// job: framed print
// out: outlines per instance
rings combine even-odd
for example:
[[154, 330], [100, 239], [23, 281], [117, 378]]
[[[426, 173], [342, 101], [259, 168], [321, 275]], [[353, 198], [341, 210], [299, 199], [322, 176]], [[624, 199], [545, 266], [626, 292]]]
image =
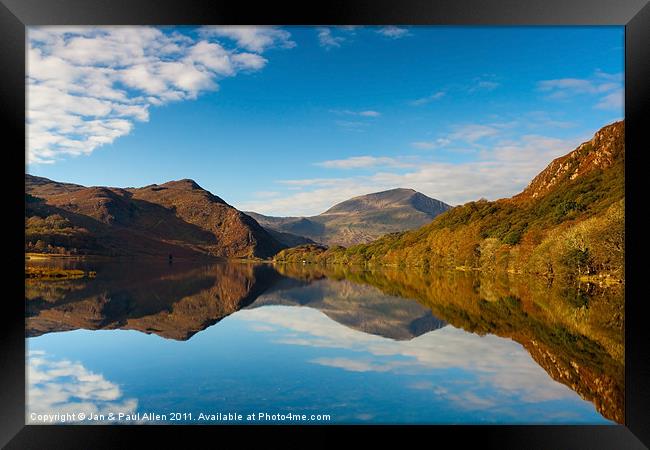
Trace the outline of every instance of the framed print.
[[246, 440], [252, 435], [337, 442], [332, 430], [380, 438], [394, 432], [497, 448], [645, 448], [650, 443], [647, 382], [648, 358], [640, 292], [644, 236], [642, 155], [647, 143], [650, 8], [645, 1], [559, 2], [348, 2], [311, 9], [274, 4], [259, 7], [211, 2], [1, 1], [2, 108], [10, 163], [6, 214], [23, 239], [8, 239], [13, 253], [23, 243], [24, 283], [12, 256], [6, 278], [16, 290], [5, 300], [1, 440], [9, 448], [92, 448], [130, 445], [136, 434], [165, 443], [197, 434]]

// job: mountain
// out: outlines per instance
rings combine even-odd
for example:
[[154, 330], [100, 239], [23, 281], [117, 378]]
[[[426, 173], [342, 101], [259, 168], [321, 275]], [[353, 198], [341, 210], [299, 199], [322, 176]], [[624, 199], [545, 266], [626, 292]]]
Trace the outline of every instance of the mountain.
[[213, 256], [226, 257], [268, 257], [287, 247], [273, 237], [252, 218], [234, 208], [218, 197], [203, 189], [193, 181], [187, 179], [139, 188], [88, 187], [58, 182], [25, 174], [26, 198], [26, 251], [107, 255], [152, 256], [165, 256], [169, 254], [182, 257]]
[[345, 201], [335, 205], [321, 215], [352, 214], [356, 214], [373, 213], [387, 209], [398, 208], [411, 208], [412, 211], [405, 211], [412, 214], [415, 211], [425, 214], [431, 215], [435, 215], [450, 208], [443, 202], [428, 197], [412, 189], [397, 188], [391, 190], [359, 196]]
[[566, 155], [555, 160], [534, 179], [524, 191], [513, 197], [495, 201], [479, 200], [456, 207], [438, 216], [430, 223], [416, 230], [390, 234], [368, 244], [353, 246], [347, 249], [337, 248], [327, 249], [312, 245], [281, 251], [274, 260], [285, 262], [295, 261], [350, 264], [373, 264], [422, 267], [438, 266], [534, 273], [550, 278], [565, 277], [617, 282], [624, 280], [624, 164], [625, 146], [624, 125], [622, 121], [604, 127], [590, 140]]
[[433, 218], [452, 207], [442, 202], [428, 197], [412, 189], [399, 188], [381, 192], [358, 196], [335, 205], [320, 215], [308, 217], [276, 217], [266, 216], [252, 212], [246, 212], [267, 229], [306, 237], [313, 241], [328, 245], [339, 245], [346, 246], [369, 242], [385, 234], [417, 228], [430, 222]]
[[580, 176], [583, 176], [595, 170], [608, 168], [624, 157], [624, 122], [620, 121], [599, 130], [590, 141], [583, 143], [573, 151], [552, 161], [542, 172], [535, 177], [523, 192], [513, 197], [518, 200], [534, 199], [543, 196], [559, 185], [566, 184]]

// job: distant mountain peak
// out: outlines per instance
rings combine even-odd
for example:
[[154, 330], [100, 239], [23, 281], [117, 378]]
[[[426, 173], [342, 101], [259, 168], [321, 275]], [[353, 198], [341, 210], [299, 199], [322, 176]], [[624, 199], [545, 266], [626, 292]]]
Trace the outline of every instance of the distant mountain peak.
[[392, 208], [411, 207], [427, 214], [437, 215], [450, 207], [441, 201], [429, 197], [411, 188], [396, 188], [388, 190], [357, 196], [333, 206], [321, 215], [336, 214], [363, 213], [371, 211]]
[[279, 232], [289, 233], [306, 237], [315, 242], [331, 245], [350, 245], [368, 242], [385, 234], [417, 228], [429, 222], [438, 215], [448, 210], [451, 206], [409, 188], [395, 188], [389, 190], [358, 196], [337, 204], [320, 215], [308, 217], [271, 217], [249, 212], [263, 227]]

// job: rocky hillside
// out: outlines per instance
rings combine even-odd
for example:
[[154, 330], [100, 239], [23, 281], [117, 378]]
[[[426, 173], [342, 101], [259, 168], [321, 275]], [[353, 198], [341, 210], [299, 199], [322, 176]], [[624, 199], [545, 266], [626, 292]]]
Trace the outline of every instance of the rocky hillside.
[[320, 215], [308, 217], [272, 217], [250, 212], [246, 212], [267, 229], [304, 236], [317, 243], [346, 246], [369, 242], [385, 234], [418, 228], [450, 208], [447, 204], [410, 189], [400, 188], [356, 197], [335, 205]]
[[624, 125], [623, 120], [604, 127], [596, 133], [590, 141], [582, 143], [578, 148], [566, 155], [553, 160], [548, 167], [535, 177], [524, 191], [513, 198], [520, 200], [535, 199], [545, 195], [555, 187], [566, 183], [595, 170], [608, 168], [624, 157]]
[[86, 187], [56, 182], [43, 178], [26, 175], [26, 251], [60, 253], [97, 254], [101, 255], [164, 256], [171, 254], [182, 257], [203, 256], [242, 257], [269, 257], [286, 246], [277, 241], [252, 218], [234, 208], [218, 197], [203, 189], [192, 180], [183, 180], [137, 188]]
[[511, 198], [495, 201], [479, 200], [456, 207], [438, 216], [430, 223], [416, 230], [387, 235], [369, 244], [325, 249], [318, 246], [303, 246], [280, 252], [274, 259], [284, 262], [297, 261], [343, 264], [376, 264], [423, 267], [438, 266], [534, 273], [551, 279], [561, 277], [617, 282], [624, 281], [624, 123], [618, 122], [599, 130], [592, 140], [553, 162], [533, 180], [522, 193]]

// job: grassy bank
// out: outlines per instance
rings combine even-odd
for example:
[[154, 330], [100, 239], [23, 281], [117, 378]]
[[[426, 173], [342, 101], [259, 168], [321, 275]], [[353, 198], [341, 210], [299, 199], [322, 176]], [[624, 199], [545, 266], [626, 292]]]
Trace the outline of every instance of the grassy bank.
[[95, 278], [97, 272], [93, 271], [85, 271], [78, 269], [68, 269], [49, 267], [39, 267], [25, 266], [25, 278], [28, 279], [55, 280], [70, 279]]

